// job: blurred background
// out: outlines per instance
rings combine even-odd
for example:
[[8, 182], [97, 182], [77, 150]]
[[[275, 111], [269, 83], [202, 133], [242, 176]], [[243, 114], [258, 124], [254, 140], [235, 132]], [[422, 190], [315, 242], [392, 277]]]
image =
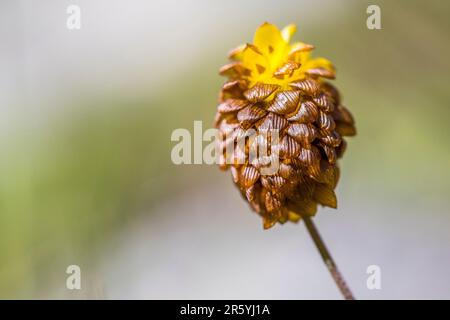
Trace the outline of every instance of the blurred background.
[[[342, 177], [338, 189], [339, 209], [321, 209], [314, 220], [357, 299], [450, 299], [450, 130], [449, 2], [439, 1], [300, 1], [261, 0], [239, 1], [113, 1], [109, 0], [9, 1], [0, 3], [0, 298], [65, 299], [220, 299], [341, 299], [339, 293], [302, 223], [288, 224], [263, 231], [260, 218], [250, 210], [231, 181], [230, 173], [208, 165], [174, 165], [170, 160], [172, 130], [179, 128], [193, 129], [193, 120], [204, 120], [204, 128], [212, 125], [219, 90], [225, 79], [218, 76], [218, 68], [226, 62], [226, 51], [252, 39], [256, 27], [266, 20], [281, 27], [294, 22], [299, 26], [295, 39], [316, 45], [315, 54], [329, 58], [338, 68], [336, 84], [344, 95], [344, 102], [356, 117], [358, 135], [350, 139], [346, 155], [341, 163]], [[82, 290], [66, 290], [66, 266], [74, 264], [81, 266]], [[374, 3], [381, 7], [382, 30], [367, 30], [367, 6]], [[81, 7], [81, 30], [66, 29], [66, 9], [71, 3]], [[369, 290], [366, 285], [368, 265], [380, 266], [382, 290]]]

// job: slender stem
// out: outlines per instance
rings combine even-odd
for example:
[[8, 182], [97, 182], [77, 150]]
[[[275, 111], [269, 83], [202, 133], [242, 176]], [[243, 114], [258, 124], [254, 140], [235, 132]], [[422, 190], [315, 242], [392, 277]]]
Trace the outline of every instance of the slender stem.
[[345, 281], [343, 277], [338, 269], [325, 244], [322, 239], [311, 218], [307, 215], [302, 215], [305, 224], [314, 242], [334, 280], [342, 294], [346, 300], [355, 300], [355, 299]]

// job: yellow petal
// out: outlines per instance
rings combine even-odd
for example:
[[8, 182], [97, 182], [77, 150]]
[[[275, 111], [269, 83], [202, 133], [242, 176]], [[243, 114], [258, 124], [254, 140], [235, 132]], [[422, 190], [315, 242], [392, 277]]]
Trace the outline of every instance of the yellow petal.
[[280, 31], [276, 26], [266, 23], [258, 28], [254, 36], [254, 45], [256, 46], [266, 59], [267, 65], [265, 76], [258, 78], [258, 81], [262, 81], [266, 78], [270, 78], [275, 70], [286, 60], [286, 56], [289, 49], [289, 45], [285, 41], [282, 36]]
[[[295, 70], [291, 77], [291, 81], [292, 81], [296, 79], [303, 79], [305, 76], [305, 70], [306, 70], [313, 67], [308, 67], [308, 62], [310, 61], [311, 51], [299, 51], [295, 53], [295, 59], [293, 59], [293, 60], [301, 65], [299, 69]], [[292, 55], [291, 58], [292, 60]]]
[[282, 38], [281, 33], [277, 27], [269, 23], [265, 23], [256, 30], [253, 41], [253, 44], [266, 55], [271, 55], [275, 50], [285, 46], [286, 44]]
[[270, 68], [272, 72], [282, 63], [285, 58], [286, 52], [288, 48], [287, 44], [284, 40], [279, 29], [275, 26], [266, 22], [262, 25], [256, 30], [255, 35], [253, 39], [253, 43], [262, 53], [268, 60]]
[[295, 33], [297, 28], [296, 29], [296, 25], [292, 24], [289, 25], [283, 28], [281, 32], [282, 34], [283, 39], [287, 42], [285, 43], [289, 43], [292, 37]]
[[288, 55], [289, 59], [298, 63], [304, 64], [309, 58], [312, 50], [314, 49], [314, 46], [301, 42], [297, 42], [290, 46], [290, 49]]
[[247, 45], [242, 54], [242, 66], [250, 70], [251, 72], [251, 78], [256, 81], [259, 79], [260, 75], [266, 73], [270, 71], [269, 69], [268, 60], [255, 46], [251, 45]]

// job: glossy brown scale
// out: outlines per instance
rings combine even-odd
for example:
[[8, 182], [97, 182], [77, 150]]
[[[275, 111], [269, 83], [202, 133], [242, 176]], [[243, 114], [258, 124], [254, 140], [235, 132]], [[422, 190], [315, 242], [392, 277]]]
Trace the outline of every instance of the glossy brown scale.
[[250, 105], [249, 101], [245, 100], [237, 99], [228, 99], [218, 105], [218, 111], [221, 113], [237, 112], [238, 111], [245, 107]]
[[317, 96], [318, 97], [313, 98], [314, 103], [324, 112], [327, 113], [331, 113], [334, 109], [334, 105], [333, 101], [331, 97], [324, 93], [322, 93]]
[[349, 111], [344, 106], [340, 105], [336, 108], [336, 109], [334, 113], [333, 114], [334, 119], [339, 122], [344, 122], [344, 123], [353, 125], [354, 124], [354, 120], [353, 117]]
[[257, 83], [252, 87], [244, 92], [244, 95], [247, 100], [251, 102], [257, 102], [262, 101], [276, 91], [279, 87], [278, 85], [272, 84]]
[[316, 201], [322, 205], [327, 206], [332, 208], [336, 208], [337, 206], [337, 199], [335, 194], [333, 190], [328, 186], [324, 184], [317, 184], [315, 188], [313, 197], [315, 201]]
[[332, 131], [331, 133], [324, 130], [320, 130], [320, 141], [329, 146], [334, 148], [339, 146], [342, 140], [341, 135], [336, 131]]
[[291, 87], [299, 89], [301, 92], [305, 94], [313, 97], [317, 95], [320, 91], [320, 86], [318, 82], [312, 79], [305, 79], [303, 80], [292, 82], [289, 84]]
[[317, 118], [319, 114], [317, 106], [311, 101], [306, 100], [306, 101], [301, 102], [296, 112], [292, 115], [287, 118], [289, 121], [293, 122], [310, 123], [316, 121]]
[[274, 72], [273, 76], [277, 78], [283, 78], [284, 76], [288, 76], [292, 75], [293, 72], [299, 68], [300, 68], [301, 64], [294, 61], [288, 61], [284, 64]]
[[281, 159], [297, 157], [300, 153], [302, 148], [301, 148], [300, 144], [293, 139], [293, 138], [288, 135], [287, 135], [282, 138], [282, 139], [280, 143], [279, 155]]
[[292, 137], [298, 142], [305, 146], [309, 145], [313, 140], [317, 138], [318, 134], [318, 130], [312, 124], [296, 123], [291, 125], [290, 125], [287, 131], [288, 135]]
[[280, 133], [288, 126], [288, 121], [284, 118], [274, 113], [270, 112], [269, 112], [267, 116], [263, 119], [261, 121], [257, 126], [257, 129], [261, 131], [276, 130]]
[[223, 66], [219, 71], [220, 75], [226, 76], [230, 78], [231, 79], [237, 79], [243, 76], [248, 75], [250, 74], [250, 70], [242, 66], [242, 63], [238, 62], [233, 62]]
[[286, 183], [286, 179], [282, 177], [279, 175], [268, 175], [266, 176], [262, 176], [261, 179], [261, 183], [266, 189], [270, 189], [273, 193], [277, 190], [282, 188]]
[[285, 115], [291, 113], [296, 110], [297, 107], [300, 100], [300, 92], [297, 90], [287, 90], [278, 92], [272, 101], [268, 103], [267, 110], [278, 114]]
[[329, 79], [335, 79], [336, 75], [334, 71], [323, 68], [312, 68], [314, 69], [310, 69], [305, 72], [307, 75], [318, 78], [319, 77], [321, 77]]
[[227, 99], [232, 98], [245, 99], [245, 98], [243, 94], [244, 89], [245, 91], [246, 85], [245, 81], [241, 80], [236, 80], [234, 81], [229, 81], [224, 84], [221, 91], [220, 90], [219, 98], [219, 102], [223, 102]]
[[323, 150], [326, 157], [331, 164], [335, 164], [337, 159], [337, 155], [334, 147], [331, 147], [321, 142], [320, 141], [317, 145]]
[[247, 188], [251, 186], [259, 179], [260, 175], [258, 171], [255, 167], [251, 166], [243, 166], [241, 169], [241, 174], [243, 186]]
[[256, 105], [251, 105], [240, 110], [237, 114], [237, 118], [240, 123], [241, 127], [244, 129], [249, 129], [253, 123], [260, 119], [267, 114], [267, 111]]
[[319, 111], [319, 116], [317, 120], [317, 121], [319, 128], [324, 130], [328, 132], [332, 132], [335, 128], [336, 125], [334, 120], [332, 116], [321, 111]]

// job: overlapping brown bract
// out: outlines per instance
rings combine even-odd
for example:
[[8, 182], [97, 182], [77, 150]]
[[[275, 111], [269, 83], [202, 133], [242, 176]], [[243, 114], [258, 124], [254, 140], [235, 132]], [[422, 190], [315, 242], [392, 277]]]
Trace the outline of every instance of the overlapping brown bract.
[[[224, 84], [221, 94], [215, 124], [223, 137], [229, 138], [241, 134], [243, 130], [253, 129], [257, 133], [273, 129], [279, 129], [279, 140], [276, 146], [269, 140], [265, 141], [269, 153], [250, 162], [248, 155], [250, 147], [248, 141], [243, 150], [232, 142], [232, 153], [248, 156], [243, 163], [226, 164], [226, 144], [221, 144], [222, 156], [221, 169], [231, 168], [234, 181], [251, 206], [264, 219], [264, 228], [269, 228], [277, 222], [298, 221], [301, 214], [315, 215], [318, 204], [336, 208], [337, 202], [334, 191], [339, 178], [339, 170], [336, 160], [344, 154], [346, 143], [342, 137], [356, 134], [353, 118], [348, 110], [342, 105], [338, 90], [323, 78], [334, 78], [334, 73], [323, 69], [312, 69], [305, 73], [305, 78], [289, 83], [290, 89], [281, 89], [279, 85], [258, 83], [249, 88], [244, 75], [247, 71], [236, 64], [232, 64], [222, 69], [222, 73], [228, 75], [231, 80]], [[260, 169], [270, 162], [274, 150], [278, 150], [279, 160], [279, 168], [274, 175], [263, 175]], [[292, 65], [284, 65], [277, 71], [279, 75], [290, 72]]]

